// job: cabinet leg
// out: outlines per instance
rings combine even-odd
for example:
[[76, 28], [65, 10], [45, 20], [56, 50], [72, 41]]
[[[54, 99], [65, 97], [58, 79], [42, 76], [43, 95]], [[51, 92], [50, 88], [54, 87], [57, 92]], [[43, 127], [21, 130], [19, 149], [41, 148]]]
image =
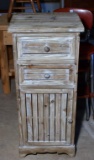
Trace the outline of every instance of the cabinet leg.
[[5, 45], [3, 43], [3, 31], [0, 31], [0, 44], [1, 58], [1, 77], [3, 90], [5, 94], [6, 94], [10, 93], [10, 86], [9, 75], [8, 60], [7, 53], [7, 49]]
[[26, 157], [27, 154], [25, 153], [19, 153], [19, 155], [21, 158]]

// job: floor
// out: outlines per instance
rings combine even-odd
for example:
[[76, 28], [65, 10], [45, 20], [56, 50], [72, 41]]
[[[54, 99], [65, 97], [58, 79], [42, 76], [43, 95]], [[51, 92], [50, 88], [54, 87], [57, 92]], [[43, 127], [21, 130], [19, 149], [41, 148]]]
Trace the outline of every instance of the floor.
[[[77, 147], [76, 156], [72, 158], [71, 159], [68, 155], [62, 154], [61, 155], [55, 154], [45, 154], [29, 155], [24, 158], [20, 158], [19, 155], [18, 146], [19, 144], [18, 139], [19, 141], [18, 130], [18, 124], [17, 113], [16, 100], [15, 87], [15, 83], [13, 79], [12, 81], [11, 94], [7, 95], [4, 95], [2, 92], [2, 88], [0, 83], [0, 160], [23, 160], [21, 159], [28, 160], [49, 160], [47, 159], [52, 160], [94, 160], [94, 136], [92, 133], [93, 136], [91, 136], [87, 128], [89, 128], [84, 126], [88, 126], [89, 122], [91, 121], [87, 122], [85, 120], [84, 111], [84, 109], [82, 113], [81, 110], [82, 100], [80, 103], [78, 102], [77, 116], [76, 131], [76, 149]], [[92, 120], [93, 126], [94, 128], [94, 124]]]

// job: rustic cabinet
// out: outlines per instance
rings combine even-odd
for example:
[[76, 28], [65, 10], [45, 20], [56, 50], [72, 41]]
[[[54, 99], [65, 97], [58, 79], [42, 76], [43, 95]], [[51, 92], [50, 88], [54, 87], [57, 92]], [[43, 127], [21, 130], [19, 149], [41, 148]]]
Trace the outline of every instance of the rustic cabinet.
[[75, 127], [76, 103], [77, 81], [78, 64], [79, 50], [79, 33], [84, 30], [83, 26], [78, 16], [74, 13], [52, 13], [48, 14], [19, 14], [13, 15], [8, 31], [13, 33], [13, 43], [14, 59], [16, 79], [16, 86], [18, 106], [19, 123], [20, 143], [19, 147], [20, 155], [25, 156], [26, 154], [33, 153], [32, 154], [49, 152], [66, 153], [72, 156], [75, 154], [75, 147], [74, 143]]

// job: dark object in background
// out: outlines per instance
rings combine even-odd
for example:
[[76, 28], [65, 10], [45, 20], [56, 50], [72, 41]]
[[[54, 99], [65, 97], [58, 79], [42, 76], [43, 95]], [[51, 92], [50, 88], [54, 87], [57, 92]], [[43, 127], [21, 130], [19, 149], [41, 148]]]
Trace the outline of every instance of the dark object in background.
[[2, 12], [6, 11], [7, 13], [9, 6], [9, 4], [10, 0], [0, 0], [0, 12]]
[[90, 33], [89, 42], [90, 44], [94, 45], [94, 28], [93, 26]]

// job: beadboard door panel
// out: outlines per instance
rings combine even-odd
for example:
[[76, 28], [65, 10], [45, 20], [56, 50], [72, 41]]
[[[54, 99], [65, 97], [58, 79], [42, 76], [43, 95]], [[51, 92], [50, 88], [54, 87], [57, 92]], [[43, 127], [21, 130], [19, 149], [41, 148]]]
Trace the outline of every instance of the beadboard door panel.
[[40, 92], [41, 91], [37, 89], [33, 90], [32, 89], [31, 93], [27, 93], [23, 92], [20, 93], [21, 101], [21, 111], [22, 127], [22, 131], [21, 135], [23, 135], [24, 143], [27, 143], [31, 145], [66, 145], [71, 143], [71, 130], [72, 124], [71, 126], [73, 119], [72, 120], [73, 96], [73, 90], [66, 89], [58, 90], [50, 90], [52, 89], [45, 90], [45, 89]]

